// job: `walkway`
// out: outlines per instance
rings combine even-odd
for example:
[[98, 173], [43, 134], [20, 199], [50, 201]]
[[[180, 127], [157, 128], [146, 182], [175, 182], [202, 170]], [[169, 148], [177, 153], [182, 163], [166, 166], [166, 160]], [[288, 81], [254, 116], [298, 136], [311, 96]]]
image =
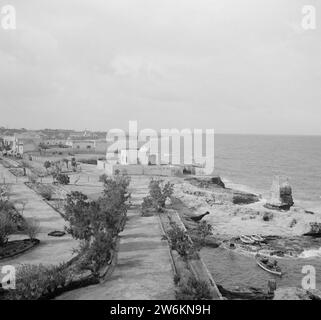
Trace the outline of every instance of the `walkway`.
[[[24, 253], [15, 257], [0, 261], [0, 265], [36, 264], [42, 264], [46, 265], [53, 264], [57, 264], [69, 260], [72, 256], [72, 249], [77, 247], [79, 244], [68, 235], [60, 238], [50, 237], [47, 235], [50, 231], [59, 230], [64, 230], [65, 223], [59, 214], [42, 200], [42, 198], [24, 184], [25, 178], [20, 178], [16, 179], [9, 171], [0, 164], [0, 183], [2, 183], [4, 177], [5, 181], [12, 184], [12, 189], [10, 199], [12, 202], [16, 204], [21, 201], [25, 201], [27, 203], [23, 215], [26, 218], [34, 218], [39, 222], [40, 232], [36, 237], [41, 241], [39, 245]], [[10, 238], [12, 240], [24, 238], [28, 237], [25, 235], [15, 235]]]
[[175, 299], [174, 292], [173, 273], [168, 248], [167, 241], [161, 240], [162, 234], [159, 222], [158, 217], [141, 217], [140, 207], [143, 197], [148, 193], [148, 185], [149, 179], [145, 177], [132, 177], [131, 187], [132, 191], [132, 206], [128, 213], [128, 220], [126, 224], [125, 229], [121, 234], [120, 248], [118, 255], [118, 263], [110, 279], [101, 284], [80, 289], [63, 294], [57, 299], [64, 300], [125, 300], [140, 299], [144, 300], [165, 299]]

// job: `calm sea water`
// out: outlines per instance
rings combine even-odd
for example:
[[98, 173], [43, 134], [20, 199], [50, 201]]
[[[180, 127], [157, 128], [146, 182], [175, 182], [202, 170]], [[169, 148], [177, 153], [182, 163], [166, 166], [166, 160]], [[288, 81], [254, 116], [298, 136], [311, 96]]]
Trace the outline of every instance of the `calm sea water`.
[[269, 191], [272, 183], [272, 179], [274, 175], [284, 175], [288, 177], [293, 190], [294, 199], [309, 206], [321, 206], [321, 136], [269, 136], [247, 135], [215, 135], [215, 166], [216, 172], [233, 184], [245, 186], [252, 190], [266, 195]]

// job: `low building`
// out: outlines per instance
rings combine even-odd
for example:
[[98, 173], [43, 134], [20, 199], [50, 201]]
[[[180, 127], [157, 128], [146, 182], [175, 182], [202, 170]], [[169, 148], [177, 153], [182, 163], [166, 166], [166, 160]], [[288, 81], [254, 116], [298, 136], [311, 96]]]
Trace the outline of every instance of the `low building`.
[[12, 136], [7, 136], [3, 137], [3, 142], [6, 147], [12, 151], [10, 152], [17, 154], [21, 154], [21, 155], [27, 152], [37, 151], [39, 149], [39, 145], [42, 141], [42, 136], [36, 133], [32, 132], [28, 132], [24, 133], [15, 134]]
[[44, 139], [41, 143], [46, 146], [56, 146], [54, 147], [65, 146], [66, 144], [66, 140], [64, 139]]
[[76, 140], [68, 138], [65, 144], [73, 149], [86, 150], [94, 150], [95, 148], [95, 140], [81, 139], [82, 140], [76, 139]]

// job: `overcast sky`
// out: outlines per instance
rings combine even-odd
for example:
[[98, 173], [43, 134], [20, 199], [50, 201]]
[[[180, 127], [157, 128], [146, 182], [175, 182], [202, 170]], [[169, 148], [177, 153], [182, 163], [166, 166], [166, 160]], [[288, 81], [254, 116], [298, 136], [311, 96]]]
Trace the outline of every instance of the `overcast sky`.
[[314, 0], [86, 0], [0, 0], [0, 5], [11, 3], [17, 9], [17, 31], [0, 31], [0, 126], [35, 128], [61, 128], [107, 130], [111, 128], [127, 128], [129, 120], [137, 120], [140, 128], [214, 128], [215, 132], [228, 133], [293, 134], [321, 134], [321, 16], [316, 30], [305, 31], [301, 26], [303, 5], [316, 4], [317, 19], [321, 10], [321, 3]]

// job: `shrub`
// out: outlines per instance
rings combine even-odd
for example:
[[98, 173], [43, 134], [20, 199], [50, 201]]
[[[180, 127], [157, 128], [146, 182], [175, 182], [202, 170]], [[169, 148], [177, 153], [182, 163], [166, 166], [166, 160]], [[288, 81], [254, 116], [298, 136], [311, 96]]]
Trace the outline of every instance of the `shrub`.
[[41, 184], [41, 188], [39, 192], [40, 194], [45, 200], [50, 201], [52, 199], [53, 195], [53, 191], [51, 187], [50, 186], [42, 185]]
[[97, 160], [95, 159], [80, 159], [79, 162], [86, 164], [97, 165]]
[[23, 226], [23, 228], [24, 232], [28, 235], [31, 240], [37, 239], [36, 238], [36, 237], [40, 231], [40, 229], [39, 222], [36, 220], [32, 218], [28, 218], [30, 219], [25, 219]]
[[166, 200], [170, 198], [172, 196], [173, 192], [173, 184], [169, 182], [168, 181], [165, 185], [162, 180], [157, 180], [153, 179], [150, 181], [149, 188], [149, 196], [145, 197], [143, 201], [142, 208], [143, 214], [148, 211], [148, 206], [151, 206], [157, 212], [163, 212], [164, 209], [166, 204]]
[[212, 296], [210, 288], [207, 282], [199, 280], [193, 277], [190, 277], [187, 282], [188, 283], [180, 285], [178, 290], [176, 292], [176, 299], [179, 300], [211, 300]]
[[83, 242], [80, 249], [79, 253], [82, 254], [84, 258], [80, 268], [90, 270], [94, 274], [96, 274], [102, 266], [103, 266], [110, 260], [111, 256], [111, 250], [114, 249], [114, 243], [111, 234], [107, 233], [98, 233], [91, 244], [89, 246], [88, 242]]
[[89, 241], [91, 236], [93, 235], [93, 231], [91, 227], [91, 215], [90, 208], [91, 204], [89, 201], [87, 196], [78, 191], [74, 191], [67, 195], [66, 202], [64, 207], [65, 211], [65, 215], [64, 216], [65, 220], [69, 222], [69, 228], [67, 228], [67, 232], [69, 233], [76, 239], [84, 240]]
[[11, 185], [4, 183], [2, 184], [0, 184], [0, 201], [8, 201], [10, 197], [11, 189]]
[[97, 200], [96, 204], [99, 207], [98, 218], [104, 221], [106, 228], [115, 235], [119, 232], [119, 228], [126, 217], [126, 214], [129, 206], [128, 206], [127, 202], [130, 197], [130, 195], [128, 191], [128, 187], [130, 183], [130, 177], [125, 175], [117, 175], [112, 178], [104, 176], [102, 179], [104, 186], [103, 195]]
[[269, 212], [265, 212], [263, 216], [263, 220], [265, 221], [269, 221], [273, 219], [273, 213]]
[[59, 184], [64, 185], [68, 185], [70, 183], [70, 179], [68, 175], [66, 174], [59, 173], [55, 175], [54, 176], [55, 179]]
[[8, 241], [9, 235], [13, 233], [16, 229], [16, 226], [9, 216], [8, 212], [4, 211], [0, 211], [0, 247], [5, 245]]
[[39, 299], [48, 294], [55, 291], [58, 288], [64, 287], [68, 282], [68, 274], [67, 270], [63, 264], [58, 266], [46, 267], [40, 264], [41, 265], [23, 265], [18, 269], [16, 277], [16, 289], [8, 291], [8, 299], [13, 300], [35, 300]]
[[123, 176], [117, 176], [112, 179], [102, 175], [100, 179], [104, 184], [104, 190], [102, 196], [96, 201], [90, 201], [87, 196], [79, 192], [72, 192], [67, 195], [64, 219], [69, 222], [69, 226], [66, 230], [76, 239], [81, 240], [81, 246], [79, 251], [84, 258], [82, 265], [94, 273], [104, 264], [110, 259], [111, 252], [114, 248], [114, 238], [120, 231], [122, 227], [122, 223], [125, 219], [128, 206], [126, 202], [130, 196], [127, 190], [130, 181], [129, 177]]
[[34, 184], [37, 183], [38, 179], [38, 176], [32, 173], [28, 175], [28, 179], [30, 183]]
[[14, 205], [9, 201], [4, 201], [0, 200], [0, 215], [5, 216], [11, 221], [14, 227], [14, 232], [16, 229], [20, 230], [21, 229], [24, 222], [24, 219], [21, 213], [20, 213], [16, 210]]
[[184, 258], [191, 258], [195, 255], [196, 251], [196, 250], [188, 235], [188, 233], [177, 225], [177, 223], [173, 222], [171, 222], [171, 229], [167, 231], [167, 236], [171, 246], [172, 250], [176, 250], [179, 254], [181, 256]]
[[47, 171], [51, 166], [51, 162], [49, 161], [45, 161], [44, 163], [44, 167]]
[[195, 230], [197, 234], [200, 239], [200, 245], [204, 245], [206, 237], [210, 236], [212, 233], [213, 229], [212, 225], [205, 221], [201, 221], [197, 226]]
[[151, 197], [146, 197], [143, 199], [142, 208], [142, 216], [149, 216], [153, 215], [152, 210], [153, 212], [153, 201]]

